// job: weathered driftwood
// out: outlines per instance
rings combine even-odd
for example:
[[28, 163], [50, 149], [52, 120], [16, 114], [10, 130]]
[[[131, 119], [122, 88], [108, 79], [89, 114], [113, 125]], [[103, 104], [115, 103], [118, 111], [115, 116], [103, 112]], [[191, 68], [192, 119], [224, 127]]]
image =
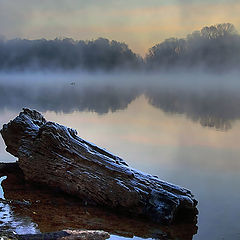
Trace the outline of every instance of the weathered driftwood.
[[47, 122], [41, 114], [34, 110], [25, 109], [16, 118], [3, 126], [1, 133], [7, 147], [6, 150], [15, 156], [19, 159], [19, 165], [23, 172], [26, 180], [33, 181], [53, 187], [58, 188], [67, 193], [75, 195], [90, 202], [142, 216], [146, 217], [153, 221], [163, 223], [173, 223], [180, 215], [192, 221], [196, 219], [197, 210], [196, 208], [197, 202], [189, 190], [170, 184], [150, 175], [142, 173], [131, 168], [120, 158], [78, 137], [76, 131], [53, 122]]
[[[105, 208], [91, 205], [86, 205], [77, 198], [61, 191], [55, 190], [45, 185], [31, 184], [32, 183], [24, 180], [24, 176], [17, 164], [6, 163], [0, 165], [0, 176], [6, 176], [6, 179], [2, 181], [2, 185], [4, 196], [7, 201], [1, 202], [10, 205], [11, 209], [11, 216], [23, 216], [30, 219], [33, 223], [37, 224], [39, 231], [43, 233], [48, 232], [54, 232], [60, 229], [86, 229], [93, 230], [97, 229], [109, 232], [109, 234], [118, 235], [130, 238], [134, 236], [142, 238], [151, 238], [165, 240], [175, 239], [184, 240], [192, 240], [193, 236], [197, 231], [197, 227], [195, 223], [186, 223], [182, 222], [168, 226], [150, 222], [146, 222], [146, 219], [137, 217], [133, 218]], [[3, 228], [7, 229], [13, 224], [8, 218], [2, 221]]]

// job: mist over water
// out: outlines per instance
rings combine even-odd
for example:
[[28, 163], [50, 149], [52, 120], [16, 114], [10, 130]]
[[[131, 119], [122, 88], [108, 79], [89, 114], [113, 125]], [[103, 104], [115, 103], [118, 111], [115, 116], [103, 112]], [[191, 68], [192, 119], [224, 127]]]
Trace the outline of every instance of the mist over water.
[[[159, 226], [118, 214], [110, 213], [104, 209], [78, 205], [80, 201], [40, 189], [21, 181], [17, 173], [10, 177], [0, 176], [0, 199], [14, 200], [32, 203], [29, 207], [18, 207], [7, 201], [0, 201], [0, 239], [2, 230], [11, 230], [20, 233], [30, 233], [47, 232], [70, 228], [81, 229], [101, 229], [111, 233], [111, 239], [139, 239], [218, 240], [222, 239], [233, 240], [240, 239], [239, 221], [240, 217], [240, 193], [239, 188], [240, 172], [240, 48], [239, 19], [240, 5], [237, 0], [186, 0], [162, 1], [156, 0], [112, 1], [106, 0], [32, 1], [24, 0], [18, 1], [0, 0], [0, 128], [18, 115], [23, 107], [35, 109], [43, 114], [46, 119], [76, 129], [80, 137], [108, 150], [121, 157], [132, 167], [144, 172], [157, 176], [161, 179], [190, 189], [198, 201], [198, 231], [195, 224], [190, 226], [183, 224], [167, 227]], [[0, 136], [0, 162], [13, 162], [17, 159], [7, 153], [3, 139]]]
[[[1, 125], [15, 117], [23, 107], [33, 108], [43, 113], [48, 120], [57, 122], [77, 129], [81, 137], [109, 150], [123, 158], [133, 167], [158, 176], [163, 179], [191, 189], [199, 201], [199, 211], [198, 232], [193, 239], [198, 240], [212, 239], [216, 240], [223, 236], [227, 239], [235, 240], [237, 235], [237, 228], [239, 216], [238, 206], [239, 194], [236, 190], [239, 179], [238, 172], [240, 168], [239, 159], [240, 154], [238, 145], [240, 133], [240, 84], [238, 71], [233, 71], [222, 74], [207, 73], [200, 70], [196, 71], [137, 72], [119, 71], [106, 73], [101, 71], [93, 73], [78, 71], [64, 71], [52, 72], [48, 71], [0, 73], [0, 121]], [[0, 143], [0, 153], [1, 161], [15, 161], [10, 155], [6, 155], [4, 142]]]
[[228, 130], [236, 120], [240, 119], [240, 84], [238, 72], [233, 72], [221, 75], [206, 73], [200, 71], [186, 72], [161, 73], [149, 73], [117, 72], [108, 74], [100, 72], [96, 73], [70, 72], [40, 72], [10, 73], [0, 74], [0, 110], [8, 109], [14, 111], [20, 111], [22, 107], [27, 107], [36, 109], [42, 112], [50, 111], [67, 113], [71, 113], [75, 111], [89, 111], [104, 114], [126, 109], [131, 102], [141, 95], [145, 97], [149, 104], [163, 111], [168, 114], [181, 114], [194, 121], [199, 122], [202, 126], [213, 127], [223, 130]]

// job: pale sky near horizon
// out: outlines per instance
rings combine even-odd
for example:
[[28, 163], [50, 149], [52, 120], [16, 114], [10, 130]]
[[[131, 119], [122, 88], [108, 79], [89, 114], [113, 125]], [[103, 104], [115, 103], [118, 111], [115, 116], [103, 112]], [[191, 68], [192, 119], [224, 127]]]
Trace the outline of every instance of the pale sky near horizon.
[[188, 34], [196, 30], [200, 30], [203, 26], [227, 22], [233, 23], [238, 30], [240, 30], [240, 0], [170, 0], [166, 1], [158, 0], [120, 0], [116, 1], [108, 0], [41, 0], [0, 0], [0, 35], [4, 36], [8, 39], [15, 38], [23, 38], [34, 39], [45, 38], [49, 39], [69, 37], [78, 40], [90, 40], [102, 37], [127, 43], [132, 50], [142, 55], [146, 53], [149, 48], [167, 38], [174, 37], [184, 37]]

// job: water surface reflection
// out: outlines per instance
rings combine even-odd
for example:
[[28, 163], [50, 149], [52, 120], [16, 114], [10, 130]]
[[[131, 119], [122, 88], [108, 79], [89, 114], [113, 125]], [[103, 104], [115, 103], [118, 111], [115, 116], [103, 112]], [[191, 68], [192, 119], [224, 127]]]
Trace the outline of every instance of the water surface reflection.
[[108, 83], [104, 84], [100, 83], [72, 82], [67, 81], [56, 84], [56, 82], [38, 82], [35, 84], [26, 81], [22, 83], [0, 81], [0, 110], [7, 109], [18, 111], [24, 106], [36, 109], [42, 112], [51, 111], [67, 113], [71, 113], [75, 111], [92, 111], [101, 114], [105, 114], [109, 112], [114, 112], [126, 109], [131, 102], [141, 95], [144, 95], [151, 105], [167, 113], [178, 114], [182, 114], [194, 121], [199, 122], [202, 126], [213, 127], [222, 130], [227, 130], [231, 128], [233, 122], [240, 118], [240, 100], [239, 89], [231, 88], [226, 88], [218, 86], [207, 86], [199, 88], [177, 87], [168, 86], [155, 83], [147, 85], [135, 84]]
[[[101, 83], [90, 84], [71, 80], [58, 83], [48, 82], [32, 84], [27, 81], [17, 84], [10, 81], [0, 81], [0, 124], [5, 123], [17, 115], [21, 108], [26, 106], [43, 112], [47, 119], [77, 129], [80, 136], [103, 147], [120, 156], [127, 161], [129, 165], [142, 171], [157, 175], [162, 179], [178, 184], [191, 189], [199, 203], [198, 207], [199, 211], [198, 232], [192, 239], [197, 240], [203, 240], [207, 239], [216, 240], [223, 239], [234, 240], [239, 238], [240, 196], [238, 184], [240, 180], [240, 152], [239, 148], [240, 136], [240, 87], [224, 86], [215, 83], [210, 86], [184, 86], [180, 84], [176, 87], [158, 84], [121, 84]], [[67, 201], [52, 197], [52, 203], [45, 195], [42, 207], [35, 205], [31, 213], [18, 209], [11, 209], [16, 215], [29, 216], [31, 220], [42, 231], [63, 227], [63, 223], [78, 227], [77, 222], [85, 226], [100, 227], [112, 229], [110, 233], [127, 236], [151, 237], [153, 232], [160, 230], [173, 236], [177, 236], [175, 232], [185, 232], [172, 229], [165, 230], [161, 227], [149, 227], [144, 223], [88, 208], [86, 213], [86, 207], [77, 207], [82, 220], [71, 214], [71, 206], [68, 206]], [[15, 160], [4, 152], [4, 144], [0, 141], [0, 161], [10, 161]], [[41, 191], [36, 188], [34, 194], [19, 191], [27, 199], [37, 200]], [[59, 201], [58, 208], [65, 208], [67, 212], [54, 215], [58, 210], [52, 204]], [[17, 198], [13, 191], [8, 190], [8, 198]], [[53, 221], [46, 210], [52, 209]], [[41, 212], [41, 218], [32, 212], [38, 212], [37, 207]], [[111, 226], [106, 227], [106, 222], [111, 222]], [[46, 223], [47, 219], [51, 223], [48, 227]]]

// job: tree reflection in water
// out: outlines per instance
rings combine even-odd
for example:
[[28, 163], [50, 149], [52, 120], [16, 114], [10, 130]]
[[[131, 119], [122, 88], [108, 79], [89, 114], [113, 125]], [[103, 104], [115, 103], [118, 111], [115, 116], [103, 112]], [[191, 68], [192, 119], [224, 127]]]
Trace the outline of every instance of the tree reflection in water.
[[213, 127], [217, 129], [226, 131], [232, 127], [232, 123], [240, 118], [240, 96], [238, 90], [229, 90], [223, 88], [195, 89], [190, 88], [186, 89], [174, 87], [174, 88], [158, 86], [146, 87], [138, 86], [135, 84], [124, 85], [116, 84], [72, 84], [60, 83], [57, 85], [52, 83], [44, 84], [18, 84], [9, 84], [6, 82], [0, 82], [0, 110], [6, 109], [18, 111], [25, 106], [36, 109], [41, 112], [50, 111], [67, 113], [71, 113], [75, 111], [89, 111], [101, 114], [126, 109], [131, 102], [135, 100], [138, 96], [143, 95], [151, 105], [167, 113], [176, 114], [183, 114], [188, 118], [199, 123], [205, 127]]

